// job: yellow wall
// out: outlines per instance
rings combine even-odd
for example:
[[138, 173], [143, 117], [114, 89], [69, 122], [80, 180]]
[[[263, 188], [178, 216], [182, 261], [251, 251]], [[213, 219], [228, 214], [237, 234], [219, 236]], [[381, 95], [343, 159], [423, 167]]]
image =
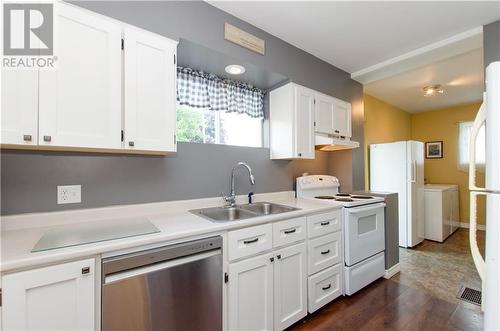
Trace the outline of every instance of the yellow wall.
[[[476, 103], [420, 113], [412, 114], [411, 119], [412, 128], [411, 133], [412, 139], [424, 142], [429, 141], [443, 141], [443, 159], [425, 159], [425, 165], [424, 169], [426, 181], [430, 183], [441, 183], [458, 184], [460, 192], [460, 214], [461, 222], [468, 222], [469, 218], [469, 202], [468, 179], [468, 172], [458, 169], [458, 144], [459, 122], [466, 121], [473, 121], [481, 104]], [[480, 201], [478, 208], [478, 222], [484, 225], [485, 215], [484, 201]], [[484, 173], [479, 173], [477, 177], [479, 183], [484, 184]]]
[[411, 139], [411, 114], [407, 113], [402, 110], [369, 95], [364, 94], [364, 127], [365, 143], [364, 147], [365, 159], [365, 188], [369, 190], [369, 144], [384, 143]]
[[[468, 173], [458, 168], [458, 123], [462, 121], [470, 121], [474, 119], [480, 105], [479, 103], [460, 106], [414, 114], [410, 114], [402, 110], [373, 97], [365, 94], [364, 99], [365, 123], [364, 131], [365, 135], [365, 144], [364, 148], [365, 156], [365, 187], [369, 190], [369, 144], [391, 142], [411, 139], [424, 142], [433, 141], [443, 141], [443, 149], [444, 155], [443, 159], [425, 159], [425, 178], [428, 183], [443, 183], [458, 184], [460, 192], [460, 216], [461, 222], [469, 222], [469, 206]], [[485, 215], [484, 199], [480, 199], [478, 210], [478, 222], [484, 225]], [[479, 173], [477, 177], [480, 184], [484, 184], [484, 173]]]

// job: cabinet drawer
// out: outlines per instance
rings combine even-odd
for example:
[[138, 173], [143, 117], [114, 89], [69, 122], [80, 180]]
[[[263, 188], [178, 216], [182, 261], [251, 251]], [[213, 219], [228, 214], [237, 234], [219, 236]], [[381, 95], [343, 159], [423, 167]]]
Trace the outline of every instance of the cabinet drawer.
[[308, 274], [310, 275], [341, 262], [342, 258], [342, 237], [341, 232], [337, 232], [322, 237], [313, 239], [308, 242]]
[[332, 212], [321, 214], [309, 216], [307, 217], [308, 229], [308, 237], [312, 238], [337, 231], [341, 229], [342, 209], [337, 210]]
[[228, 252], [229, 260], [234, 260], [259, 253], [272, 248], [272, 224], [263, 224], [265, 225], [256, 226], [228, 232]]
[[337, 265], [327, 269], [308, 278], [308, 311], [311, 313], [317, 310], [326, 304], [338, 297], [342, 294], [342, 265]]
[[273, 224], [273, 246], [278, 247], [306, 239], [306, 220], [305, 216], [300, 218], [297, 218], [279, 222]]

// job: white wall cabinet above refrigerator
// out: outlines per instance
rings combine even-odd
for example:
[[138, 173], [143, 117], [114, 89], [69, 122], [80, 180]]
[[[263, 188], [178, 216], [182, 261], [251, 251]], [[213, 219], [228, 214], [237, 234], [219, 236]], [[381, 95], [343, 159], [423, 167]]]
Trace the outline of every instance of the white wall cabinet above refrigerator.
[[55, 54], [58, 58], [55, 70], [23, 71], [2, 71], [2, 148], [16, 148], [54, 150], [98, 151], [128, 153], [154, 152], [163, 153], [176, 151], [175, 132], [176, 65], [175, 60], [177, 42], [75, 6], [57, 2], [55, 6], [54, 21], [56, 27]]

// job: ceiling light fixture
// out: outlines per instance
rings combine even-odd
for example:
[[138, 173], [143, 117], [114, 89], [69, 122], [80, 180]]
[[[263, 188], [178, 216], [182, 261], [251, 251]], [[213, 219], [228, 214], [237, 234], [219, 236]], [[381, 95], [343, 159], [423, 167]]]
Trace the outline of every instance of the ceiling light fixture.
[[427, 86], [423, 88], [424, 96], [431, 96], [444, 93], [444, 91], [441, 85], [440, 84], [436, 84], [436, 85]]
[[242, 65], [232, 64], [227, 66], [226, 65], [225, 70], [226, 72], [232, 75], [238, 75], [242, 74], [247, 70]]

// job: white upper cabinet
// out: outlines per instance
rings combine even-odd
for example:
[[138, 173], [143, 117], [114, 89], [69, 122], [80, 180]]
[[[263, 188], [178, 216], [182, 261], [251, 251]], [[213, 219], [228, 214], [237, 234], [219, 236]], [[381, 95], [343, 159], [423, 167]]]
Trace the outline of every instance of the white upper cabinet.
[[334, 121], [335, 99], [326, 95], [322, 94], [316, 94], [315, 105], [315, 132], [327, 134], [333, 134], [334, 132], [333, 123]]
[[289, 83], [281, 87], [270, 92], [270, 147], [271, 159], [292, 159], [296, 158], [309, 159], [314, 159], [315, 154], [314, 143], [314, 91], [293, 83]]
[[121, 28], [119, 24], [72, 6], [59, 3], [56, 7], [55, 13], [56, 34], [55, 53], [58, 57], [57, 70], [40, 70], [39, 97], [39, 144], [53, 146], [119, 149], [121, 144]]
[[124, 54], [124, 148], [128, 149], [176, 152], [175, 138], [176, 124], [175, 108], [176, 104], [176, 67], [175, 60], [177, 43], [169, 39], [131, 28], [125, 28], [124, 33], [125, 44]]
[[95, 259], [88, 259], [82, 261], [78, 261], [36, 269], [6, 275], [2, 277], [3, 304], [2, 311], [2, 326], [3, 330], [92, 330], [96, 329], [95, 308], [95, 295], [96, 287], [94, 270], [95, 266]]
[[1, 144], [37, 145], [38, 133], [38, 71], [34, 70], [2, 70], [1, 120]]
[[[34, 145], [32, 148], [99, 151], [145, 153], [154, 152], [176, 152], [176, 68], [175, 59], [177, 42], [78, 7], [74, 5], [56, 2], [54, 6], [55, 41], [54, 53], [57, 57], [55, 70], [26, 71], [2, 71], [2, 105], [1, 143], [9, 148], [14, 148], [18, 145]], [[122, 50], [122, 39], [125, 46]]]
[[321, 93], [317, 93], [315, 96], [315, 132], [323, 134], [347, 137], [351, 138], [351, 104], [349, 103]]
[[352, 136], [351, 129], [351, 104], [347, 102], [341, 100], [335, 99], [333, 115], [333, 134], [336, 135], [350, 138]]

